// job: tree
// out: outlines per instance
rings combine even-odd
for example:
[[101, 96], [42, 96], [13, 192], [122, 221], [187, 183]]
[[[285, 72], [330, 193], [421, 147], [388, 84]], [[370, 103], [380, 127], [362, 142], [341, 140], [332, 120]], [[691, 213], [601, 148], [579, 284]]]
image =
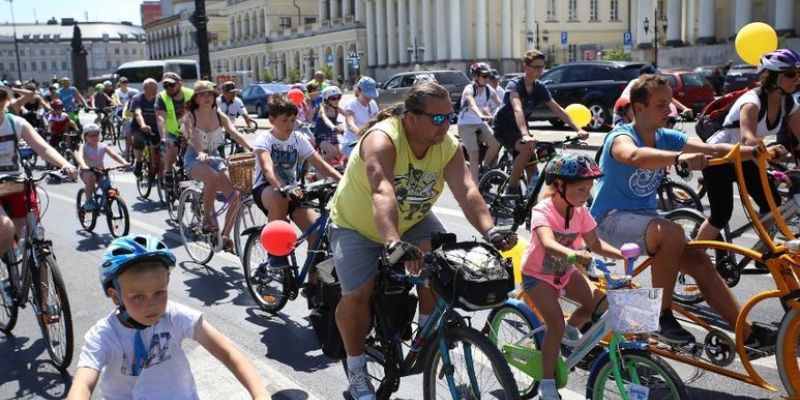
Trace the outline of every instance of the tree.
[[329, 65], [326, 65], [319, 69], [325, 74], [326, 79], [332, 79], [333, 77], [333, 67]]
[[272, 82], [273, 80], [273, 78], [269, 70], [264, 70], [262, 73], [262, 80], [266, 82]]
[[631, 61], [632, 59], [630, 54], [626, 54], [622, 48], [618, 47], [613, 50], [604, 50], [602, 59], [609, 61]]
[[297, 68], [292, 68], [287, 71], [287, 79], [288, 83], [296, 83], [300, 81], [300, 78], [301, 74], [299, 69]]

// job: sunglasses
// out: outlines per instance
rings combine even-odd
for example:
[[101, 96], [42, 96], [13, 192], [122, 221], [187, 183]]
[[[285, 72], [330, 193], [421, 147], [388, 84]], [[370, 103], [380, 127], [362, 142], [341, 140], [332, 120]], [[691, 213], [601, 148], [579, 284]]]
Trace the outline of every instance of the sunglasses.
[[797, 70], [789, 70], [783, 72], [784, 76], [789, 79], [794, 79], [800, 72]]
[[164, 89], [170, 89], [176, 86], [176, 84], [174, 83], [163, 83], [162, 85]]
[[337, 101], [341, 99], [341, 96], [330, 96], [329, 99], [331, 101]]
[[456, 116], [455, 112], [450, 112], [446, 114], [432, 114], [421, 111], [414, 111], [415, 114], [423, 115], [431, 117], [434, 126], [440, 126], [446, 123], [456, 123]]

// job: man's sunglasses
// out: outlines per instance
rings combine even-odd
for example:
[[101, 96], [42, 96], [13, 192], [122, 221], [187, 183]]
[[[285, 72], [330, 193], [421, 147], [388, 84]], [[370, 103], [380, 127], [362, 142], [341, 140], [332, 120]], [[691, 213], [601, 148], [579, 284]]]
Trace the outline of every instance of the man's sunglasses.
[[438, 126], [442, 125], [447, 122], [452, 123], [456, 123], [457, 121], [455, 112], [451, 112], [446, 114], [432, 114], [421, 111], [414, 111], [414, 113], [431, 117], [434, 126]]
[[331, 101], [337, 101], [341, 99], [341, 96], [330, 96], [328, 99]]
[[161, 85], [165, 88], [163, 89], [170, 89], [176, 86], [176, 84], [174, 83], [164, 83]]

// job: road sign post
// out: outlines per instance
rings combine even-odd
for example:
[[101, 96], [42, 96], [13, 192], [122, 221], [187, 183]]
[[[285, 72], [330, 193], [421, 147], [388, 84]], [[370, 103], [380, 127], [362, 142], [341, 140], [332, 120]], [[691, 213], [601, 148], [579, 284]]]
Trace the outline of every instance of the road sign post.
[[566, 50], [568, 46], [568, 34], [565, 30], [564, 32], [561, 32], [561, 41], [562, 49], [564, 49]]
[[632, 51], [632, 36], [630, 31], [625, 31], [623, 34], [623, 43], [624, 53], [629, 55]]

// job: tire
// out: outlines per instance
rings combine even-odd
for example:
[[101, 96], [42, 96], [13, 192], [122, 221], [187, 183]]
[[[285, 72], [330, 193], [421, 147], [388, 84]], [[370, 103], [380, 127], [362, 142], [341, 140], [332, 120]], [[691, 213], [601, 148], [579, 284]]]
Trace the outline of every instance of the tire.
[[[534, 329], [534, 324], [523, 314], [516, 307], [509, 305], [504, 305], [495, 311], [490, 321], [487, 321], [487, 335], [490, 341], [502, 352], [503, 346], [517, 342]], [[512, 374], [517, 385], [521, 399], [530, 399], [536, 396], [539, 382], [535, 380], [530, 376], [514, 367], [511, 367]], [[540, 350], [541, 346], [539, 339], [540, 335], [536, 335], [528, 345], [535, 349]]]
[[137, 191], [142, 199], [148, 199], [152, 188], [152, 184], [148, 178], [149, 174], [149, 167], [148, 163], [143, 160], [142, 163], [142, 167], [140, 176], [136, 178]]
[[248, 228], [255, 226], [265, 225], [267, 222], [267, 217], [252, 203], [252, 199], [243, 201], [236, 218], [233, 233], [233, 237], [235, 248], [241, 260], [244, 260], [243, 256], [246, 239], [241, 236], [242, 232]]
[[256, 116], [257, 114], [259, 118], [265, 118], [267, 117], [265, 108], [260, 104], [257, 104], [256, 107]]
[[175, 190], [172, 188], [165, 188], [164, 193], [164, 199], [170, 220], [176, 223], [180, 222], [179, 221], [178, 216], [178, 205], [179, 195], [176, 196]]
[[494, 223], [497, 225], [502, 225], [502, 220], [513, 219], [513, 204], [508, 204], [499, 197], [506, 188], [509, 176], [504, 172], [497, 169], [493, 169], [484, 174], [479, 183], [478, 187], [481, 194], [488, 207]]
[[195, 262], [205, 265], [210, 261], [214, 253], [213, 247], [208, 240], [209, 234], [202, 232], [203, 220], [201, 195], [199, 191], [191, 189], [187, 189], [182, 192], [178, 202], [178, 219], [180, 233], [185, 247], [189, 255]]
[[[700, 303], [704, 301], [703, 295], [700, 291], [698, 286], [692, 277], [680, 271], [673, 291], [673, 299], [683, 304], [691, 305]], [[677, 209], [666, 214], [665, 218], [682, 226], [686, 234], [690, 239], [694, 239], [700, 226], [705, 220], [702, 216], [690, 209]], [[723, 256], [725, 252], [711, 250], [709, 256], [712, 257], [712, 262], [716, 262], [718, 255], [715, 253], [720, 253], [719, 256]]]
[[129, 211], [123, 199], [119, 197], [119, 193], [117, 191], [116, 197], [109, 199], [107, 204], [106, 217], [109, 230], [112, 236], [116, 238], [127, 235], [129, 231], [130, 225]]
[[567, 125], [559, 118], [552, 118], [547, 121], [555, 128], [560, 129], [565, 127]]
[[262, 310], [273, 314], [279, 312], [286, 304], [288, 300], [287, 291], [287, 284], [292, 277], [291, 271], [287, 268], [275, 271], [265, 267], [261, 272], [258, 267], [269, 258], [267, 253], [260, 244], [260, 235], [253, 234], [248, 236], [244, 246], [243, 259], [244, 276], [249, 293], [255, 302]]
[[82, 227], [88, 232], [92, 232], [96, 224], [98, 216], [96, 205], [93, 211], [83, 211], [83, 205], [86, 199], [85, 196], [85, 191], [82, 187], [77, 193], [76, 206], [76, 211], [78, 219]]
[[19, 264], [15, 265], [10, 265], [4, 261], [2, 267], [0, 267], [0, 281], [5, 289], [7, 293], [0, 293], [0, 331], [6, 334], [10, 334], [16, 324], [18, 315], [19, 307], [18, 303], [14, 298], [16, 295], [16, 286], [11, 286], [12, 268], [16, 268], [19, 273]]
[[671, 211], [680, 208], [693, 208], [702, 213], [704, 211], [701, 199], [693, 189], [689, 185], [679, 182], [669, 180], [665, 180], [658, 188], [658, 194], [659, 208], [664, 211]]
[[607, 108], [601, 103], [594, 101], [589, 104], [588, 107], [591, 114], [592, 118], [588, 126], [589, 130], [598, 131], [603, 130], [611, 126], [612, 122], [611, 116]]
[[776, 356], [777, 366], [781, 380], [789, 398], [797, 398], [800, 394], [800, 311], [794, 308], [790, 308], [783, 318], [780, 325], [776, 346]]
[[[50, 324], [45, 324], [42, 317], [37, 318], [44, 338], [46, 347], [53, 363], [59, 370], [66, 370], [72, 360], [74, 343], [71, 311], [64, 283], [55, 258], [51, 253], [40, 257], [41, 263], [40, 268], [46, 268], [49, 285], [47, 286], [48, 292], [48, 305], [40, 304], [41, 310], [53, 304], [51, 299], [58, 299], [58, 308], [60, 312], [60, 319], [58, 323]], [[40, 284], [39, 278], [34, 278], [33, 285]]]
[[[505, 399], [519, 399], [519, 392], [509, 366], [500, 351], [489, 339], [473, 328], [461, 326], [454, 326], [446, 330], [446, 340], [453, 369], [453, 377], [456, 381], [456, 387], [462, 390], [458, 398]], [[426, 361], [423, 377], [423, 387], [424, 399], [452, 398], [447, 383], [447, 378], [440, 374], [443, 367], [440, 363], [442, 359], [438, 343], [433, 342], [431, 345], [437, 346]], [[476, 396], [470, 391], [467, 365], [457, 365], [458, 351], [463, 349], [471, 351], [472, 359], [472, 365], [478, 373], [483, 372], [482, 376], [489, 375], [490, 381], [477, 378], [481, 392]], [[478, 356], [477, 351], [483, 353], [483, 357]]]
[[165, 193], [162, 180], [157, 174], [155, 177], [155, 186], [158, 199], [159, 202], [164, 202], [165, 198]]
[[[621, 349], [619, 353], [622, 366], [623, 379], [627, 384], [631, 383], [629, 372], [635, 366], [641, 384], [649, 389], [648, 399], [663, 400], [679, 400], [689, 399], [686, 389], [681, 379], [671, 366], [659, 358], [644, 350], [636, 349]], [[587, 386], [591, 392], [590, 399], [606, 399], [621, 398], [615, 379], [614, 366], [609, 357], [605, 357], [605, 363], [598, 367], [593, 368], [588, 381]], [[647, 377], [642, 374], [644, 368], [652, 372]], [[645, 382], [644, 378], [652, 378], [653, 382]]]

